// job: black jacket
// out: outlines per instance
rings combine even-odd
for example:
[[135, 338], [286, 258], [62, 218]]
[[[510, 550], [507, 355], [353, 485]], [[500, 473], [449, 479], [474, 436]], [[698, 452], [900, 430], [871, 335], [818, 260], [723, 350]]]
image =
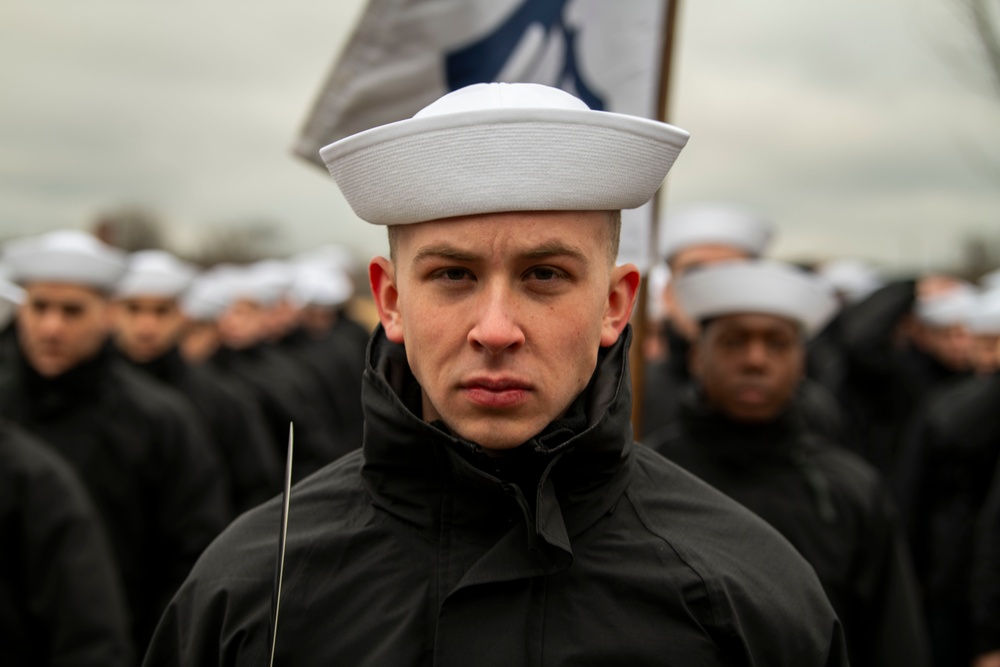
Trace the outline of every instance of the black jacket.
[[0, 423], [0, 606], [0, 642], [3, 666], [12, 667], [126, 667], [135, 661], [122, 586], [105, 532], [85, 490], [69, 466], [43, 443], [7, 423]]
[[281, 349], [298, 361], [304, 369], [313, 374], [322, 391], [323, 406], [333, 419], [333, 428], [336, 435], [337, 450], [332, 453], [333, 459], [361, 447], [362, 441], [363, 419], [361, 404], [361, 391], [364, 368], [364, 348], [359, 349], [355, 340], [343, 331], [335, 329], [316, 339], [303, 330], [294, 331], [280, 342]]
[[204, 425], [226, 470], [231, 492], [231, 502], [234, 512], [238, 514], [278, 494], [281, 490], [282, 466], [263, 419], [260, 408], [240, 384], [213, 371], [208, 366], [193, 366], [185, 362], [175, 348], [157, 359], [131, 365], [146, 372], [187, 398]]
[[934, 651], [940, 664], [967, 664], [973, 655], [973, 625], [969, 597], [975, 526], [985, 504], [1000, 456], [1000, 374], [987, 377], [975, 377], [940, 389], [930, 395], [908, 429], [901, 457], [901, 473], [897, 475], [899, 490], [907, 515], [917, 573], [923, 585], [929, 624], [934, 634]]
[[908, 665], [929, 664], [915, 578], [892, 502], [876, 471], [859, 457], [806, 431], [798, 410], [794, 408], [772, 423], [754, 425], [734, 422], [708, 409], [692, 390], [685, 396], [677, 428], [661, 431], [648, 445], [753, 511], [781, 532], [813, 566], [843, 624], [853, 666]]
[[279, 460], [285, 461], [290, 423], [294, 423], [296, 448], [294, 479], [299, 480], [342, 455], [338, 434], [333, 431], [335, 420], [330, 407], [324, 405], [324, 394], [317, 381], [301, 364], [286, 353], [265, 343], [251, 348], [240, 350], [222, 348], [208, 362], [211, 368], [239, 382], [252, 396], [261, 409], [271, 443]]
[[72, 466], [91, 495], [106, 526], [126, 590], [137, 649], [141, 652], [162, 610], [203, 549], [222, 530], [229, 515], [228, 494], [218, 460], [188, 405], [176, 394], [123, 363], [107, 346], [95, 357], [54, 379], [41, 377], [22, 358], [0, 372], [0, 414], [23, 426], [54, 447]]
[[[998, 464], [993, 478], [991, 490], [984, 508], [980, 515], [974, 554], [971, 583], [973, 643], [973, 651], [977, 655], [1000, 650], [1000, 464]], [[1000, 445], [1000, 438], [995, 444]]]
[[[378, 331], [371, 346], [363, 398], [366, 420], [365, 446], [301, 482], [292, 492], [276, 663], [288, 665], [689, 665], [846, 665], [840, 627], [811, 569], [780, 536], [754, 516], [646, 448], [635, 448], [631, 439], [627, 339], [602, 352], [593, 381], [565, 417], [505, 457], [491, 458], [475, 445], [452, 436], [443, 425], [419, 419], [420, 390], [406, 364], [405, 351]], [[272, 501], [239, 519], [209, 548], [164, 615], [144, 665], [257, 665], [267, 663], [270, 608], [280, 504]]]
[[844, 356], [840, 387], [831, 388], [850, 418], [850, 437], [848, 444], [880, 470], [895, 488], [906, 428], [930, 392], [965, 375], [949, 370], [899, 337], [899, 326], [912, 311], [916, 296], [916, 283], [912, 280], [891, 283], [873, 293], [866, 300], [847, 306], [838, 317], [838, 344]]

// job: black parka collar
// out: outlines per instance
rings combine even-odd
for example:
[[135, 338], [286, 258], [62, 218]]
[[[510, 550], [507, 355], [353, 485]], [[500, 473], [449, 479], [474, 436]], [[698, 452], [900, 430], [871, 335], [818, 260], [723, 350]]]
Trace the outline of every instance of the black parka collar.
[[379, 507], [420, 529], [438, 532], [443, 503], [454, 503], [450, 521], [460, 523], [473, 534], [494, 525], [509, 526], [511, 518], [522, 518], [527, 525], [529, 543], [534, 551], [542, 546], [539, 540], [571, 554], [569, 541], [613, 507], [627, 485], [632, 444], [630, 384], [627, 357], [631, 333], [627, 328], [615, 345], [601, 350], [593, 378], [570, 412], [582, 409], [584, 428], [572, 428], [572, 419], [558, 421], [511, 453], [532, 470], [519, 479], [538, 479], [534, 489], [522, 489], [477, 445], [454, 435], [441, 422], [425, 423], [419, 416], [420, 388], [409, 369], [403, 346], [389, 342], [379, 327], [369, 343], [363, 393], [365, 421], [363, 478]]

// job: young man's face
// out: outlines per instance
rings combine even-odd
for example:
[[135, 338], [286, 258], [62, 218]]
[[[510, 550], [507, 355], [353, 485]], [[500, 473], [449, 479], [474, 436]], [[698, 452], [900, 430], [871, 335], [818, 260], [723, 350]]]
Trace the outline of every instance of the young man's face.
[[266, 311], [258, 302], [247, 299], [239, 299], [230, 306], [218, 320], [218, 331], [222, 344], [230, 348], [239, 350], [249, 348], [263, 341], [268, 335]]
[[141, 363], [160, 357], [171, 349], [177, 341], [185, 322], [176, 299], [172, 297], [137, 296], [119, 300], [115, 305], [114, 337], [117, 347], [131, 360]]
[[508, 449], [522, 444], [563, 414], [588, 383], [594, 371], [599, 347], [612, 345], [628, 322], [639, 281], [639, 273], [633, 265], [614, 267], [609, 253], [608, 212], [518, 212], [475, 216], [403, 226], [396, 237], [395, 262], [376, 257], [370, 265], [370, 279], [383, 326], [390, 341], [405, 344], [409, 364], [423, 391], [423, 419], [441, 419], [461, 437], [491, 449]]
[[700, 382], [704, 397], [711, 407], [737, 421], [759, 423], [773, 420], [788, 407], [803, 376], [805, 347], [796, 323], [779, 317], [760, 314], [741, 314], [721, 317], [711, 322], [699, 338], [692, 351], [691, 372]]
[[109, 303], [103, 295], [89, 287], [60, 283], [36, 283], [27, 286], [24, 302], [19, 309], [17, 329], [19, 343], [28, 362], [43, 377], [56, 377], [96, 355], [105, 341], [109, 332]]

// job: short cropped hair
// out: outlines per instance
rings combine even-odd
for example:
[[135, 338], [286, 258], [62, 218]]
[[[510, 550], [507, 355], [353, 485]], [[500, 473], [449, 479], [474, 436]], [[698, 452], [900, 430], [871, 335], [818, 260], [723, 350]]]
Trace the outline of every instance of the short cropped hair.
[[[616, 262], [619, 249], [622, 218], [620, 210], [607, 211], [609, 217], [608, 236], [608, 261], [612, 266]], [[395, 264], [396, 258], [396, 251], [399, 229], [403, 225], [388, 225], [387, 229], [391, 263]]]

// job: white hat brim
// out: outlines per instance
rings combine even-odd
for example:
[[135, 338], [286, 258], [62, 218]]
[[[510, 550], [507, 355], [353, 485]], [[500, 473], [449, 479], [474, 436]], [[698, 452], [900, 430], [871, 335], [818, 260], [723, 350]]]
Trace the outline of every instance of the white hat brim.
[[414, 118], [367, 130], [324, 147], [319, 153], [354, 211], [369, 223], [384, 225], [407, 224], [467, 215], [511, 211], [548, 210], [615, 210], [637, 208], [652, 198], [689, 137], [687, 132], [660, 122], [622, 114], [573, 109], [537, 108], [496, 108]]
[[787, 266], [770, 262], [734, 262], [713, 266], [684, 275], [675, 284], [678, 302], [684, 312], [698, 321], [734, 314], [763, 314], [781, 317], [799, 323], [807, 336], [811, 337], [820, 331], [836, 312], [837, 302], [831, 291], [816, 277]]

